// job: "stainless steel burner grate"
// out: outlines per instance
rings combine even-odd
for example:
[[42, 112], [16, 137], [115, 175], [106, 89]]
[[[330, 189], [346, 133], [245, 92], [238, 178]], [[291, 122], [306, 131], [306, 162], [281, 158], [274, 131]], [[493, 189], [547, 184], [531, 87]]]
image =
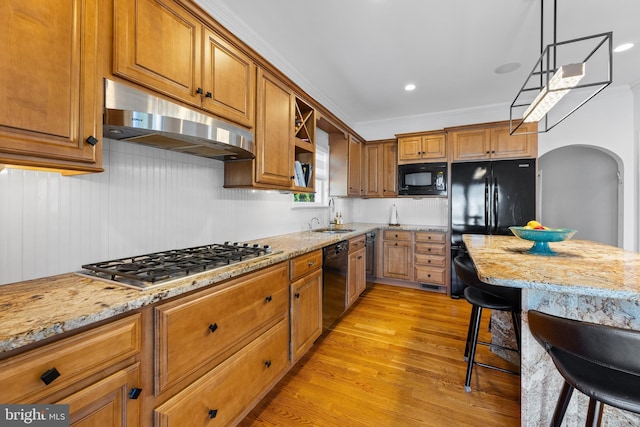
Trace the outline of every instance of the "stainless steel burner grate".
[[86, 270], [78, 274], [110, 281], [140, 289], [145, 289], [162, 284], [175, 279], [251, 260], [273, 254], [269, 245], [254, 245], [225, 242], [224, 244], [215, 244], [154, 253], [83, 265], [82, 268]]

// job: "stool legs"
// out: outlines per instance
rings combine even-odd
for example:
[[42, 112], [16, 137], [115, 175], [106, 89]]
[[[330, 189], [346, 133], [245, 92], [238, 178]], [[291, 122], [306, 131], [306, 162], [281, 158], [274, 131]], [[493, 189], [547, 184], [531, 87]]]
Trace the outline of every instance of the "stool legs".
[[471, 340], [473, 332], [474, 320], [477, 314], [477, 311], [478, 307], [474, 305], [472, 305], [472, 310], [469, 323], [468, 332], [466, 340], [466, 345], [464, 353], [464, 361], [468, 361], [469, 357], [469, 352]]
[[556, 407], [553, 416], [551, 423], [551, 427], [560, 427], [573, 392], [574, 389], [575, 388], [565, 381], [562, 389], [557, 401]]
[[603, 409], [604, 405], [603, 403], [593, 398], [590, 398], [587, 416], [585, 426], [590, 427], [600, 427], [603, 413]]
[[467, 344], [468, 352], [466, 351], [468, 363], [465, 384], [465, 391], [470, 393], [471, 389], [470, 383], [471, 381], [472, 371], [474, 363], [477, 344], [482, 313], [482, 307], [476, 306], [474, 305], [471, 314], [469, 331], [472, 334], [470, 338], [468, 336]]

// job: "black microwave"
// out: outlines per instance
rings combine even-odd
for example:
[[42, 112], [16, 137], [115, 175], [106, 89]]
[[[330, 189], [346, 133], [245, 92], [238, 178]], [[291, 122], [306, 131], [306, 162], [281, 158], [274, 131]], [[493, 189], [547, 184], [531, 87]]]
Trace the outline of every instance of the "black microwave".
[[418, 196], [427, 195], [447, 195], [447, 162], [430, 163], [408, 164], [398, 166], [398, 195]]

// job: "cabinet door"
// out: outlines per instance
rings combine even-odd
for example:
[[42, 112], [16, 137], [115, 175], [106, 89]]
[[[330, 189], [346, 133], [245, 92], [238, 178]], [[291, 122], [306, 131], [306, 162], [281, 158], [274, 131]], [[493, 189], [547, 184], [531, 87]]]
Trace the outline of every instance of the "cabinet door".
[[258, 104], [255, 135], [256, 139], [256, 182], [273, 185], [278, 187], [289, 188], [293, 186], [293, 157], [292, 153], [294, 122], [294, 103], [293, 96], [289, 88], [275, 77], [260, 68], [258, 74], [258, 81], [257, 100]]
[[356, 139], [349, 135], [348, 179], [348, 196], [359, 196], [363, 194], [363, 189], [361, 177], [362, 163], [362, 144]]
[[411, 280], [412, 273], [411, 269], [412, 259], [411, 241], [391, 241], [385, 240], [383, 243], [383, 277], [405, 280]]
[[383, 161], [382, 182], [383, 197], [392, 197], [397, 195], [397, 182], [398, 177], [397, 166], [398, 159], [397, 154], [398, 146], [397, 142], [383, 143]]
[[134, 399], [128, 398], [129, 391], [133, 388], [140, 388], [139, 362], [127, 368], [122, 370], [56, 403], [69, 405], [70, 413], [70, 427], [134, 427], [140, 425], [140, 404], [142, 397]]
[[490, 133], [490, 129], [478, 129], [476, 130], [469, 130], [452, 132], [451, 136], [453, 151], [453, 161], [476, 160], [489, 159], [491, 150]]
[[0, 163], [27, 166], [57, 168], [72, 171], [101, 172], [101, 144], [94, 146], [86, 141], [90, 137], [102, 140], [102, 109], [101, 82], [97, 74], [97, 31], [99, 24], [96, 0], [48, 0], [45, 5], [41, 0], [5, 0], [0, 3], [0, 45], [2, 49], [2, 64], [0, 68]]
[[295, 362], [311, 347], [316, 338], [318, 338], [322, 332], [322, 270], [318, 269], [305, 277], [291, 284], [291, 346], [292, 360]]
[[248, 127], [254, 127], [254, 113], [256, 82], [256, 68], [250, 57], [219, 37], [209, 29], [205, 29], [205, 35], [203, 63], [203, 79], [204, 95], [202, 107], [218, 115]]
[[422, 136], [413, 136], [411, 137], [406, 137], [398, 138], [398, 157], [399, 161], [421, 160], [422, 144]]
[[428, 160], [446, 160], [446, 134], [439, 134], [437, 135], [426, 135], [422, 137], [422, 158]]
[[[509, 126], [491, 129], [491, 156], [493, 159], [516, 158], [528, 158], [537, 156], [537, 145], [533, 140], [537, 141], [537, 135], [525, 134], [510, 135]], [[527, 129], [525, 124], [523, 128]]]
[[383, 192], [381, 187], [382, 183], [382, 177], [384, 173], [383, 166], [383, 148], [382, 144], [365, 144], [364, 167], [364, 196], [369, 197], [381, 197]]
[[197, 89], [201, 87], [201, 69], [202, 23], [172, 0], [114, 0], [115, 19], [114, 40], [114, 74], [118, 75], [185, 102], [199, 106], [201, 102], [201, 96]]

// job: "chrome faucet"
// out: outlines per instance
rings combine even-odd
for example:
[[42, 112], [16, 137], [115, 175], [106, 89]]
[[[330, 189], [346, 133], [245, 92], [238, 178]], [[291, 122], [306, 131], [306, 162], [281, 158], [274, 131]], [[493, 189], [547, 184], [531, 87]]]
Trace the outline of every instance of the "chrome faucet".
[[312, 231], [313, 231], [313, 227], [312, 225], [314, 221], [319, 225], [320, 225], [320, 221], [317, 217], [313, 217], [308, 224], [309, 226], [309, 230]]

